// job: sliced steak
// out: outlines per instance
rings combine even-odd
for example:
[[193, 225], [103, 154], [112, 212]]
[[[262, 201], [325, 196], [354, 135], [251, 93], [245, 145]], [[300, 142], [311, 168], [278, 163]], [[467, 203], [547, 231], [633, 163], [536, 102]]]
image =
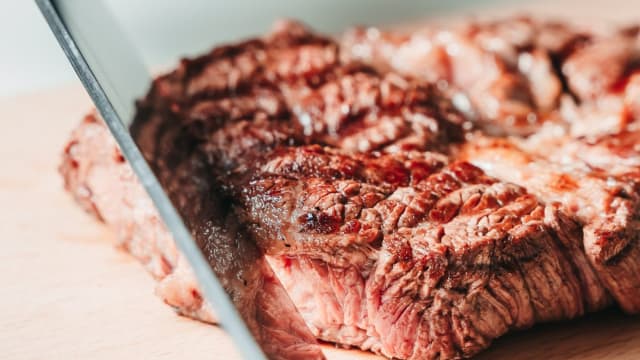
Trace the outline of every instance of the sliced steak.
[[[212, 265], [223, 278], [250, 326], [265, 340], [274, 340], [266, 349], [271, 357], [312, 358], [322, 356], [308, 345], [310, 337], [292, 315], [298, 309], [315, 337], [346, 346], [354, 346], [397, 359], [447, 359], [473, 356], [502, 334], [541, 322], [568, 319], [606, 307], [615, 300], [625, 311], [639, 312], [640, 266], [637, 261], [639, 184], [634, 177], [636, 152], [622, 153], [634, 137], [617, 146], [597, 147], [604, 158], [587, 161], [568, 148], [595, 144], [577, 136], [578, 123], [561, 114], [567, 96], [582, 112], [588, 105], [561, 69], [575, 57], [594, 43], [593, 36], [560, 24], [515, 19], [503, 22], [473, 24], [455, 31], [429, 29], [409, 35], [359, 29], [348, 34], [341, 45], [294, 22], [281, 22], [267, 36], [215, 49], [200, 58], [182, 60], [178, 69], [155, 80], [147, 96], [140, 100], [131, 133]], [[182, 313], [211, 322], [215, 319], [160, 220], [103, 126], [90, 116], [75, 133], [61, 168], [67, 187], [83, 206], [120, 232], [123, 243], [160, 278], [159, 294]], [[548, 152], [520, 149], [539, 142], [576, 157], [571, 167]], [[635, 114], [635, 79], [630, 73], [624, 85], [624, 107]], [[476, 125], [487, 133], [528, 135], [543, 128], [544, 132], [527, 139], [488, 138], [468, 132]], [[630, 159], [617, 170], [593, 168], [596, 161], [607, 162], [613, 156]], [[287, 301], [279, 280], [293, 302]], [[630, 30], [624, 36], [638, 36]]]
[[310, 137], [312, 142], [319, 142], [349, 150], [365, 152], [375, 150], [395, 151], [400, 150], [445, 150], [450, 142], [461, 142], [465, 120], [461, 114], [455, 110], [448, 99], [431, 84], [420, 83], [391, 73], [383, 75], [367, 67], [350, 64], [341, 67], [324, 83], [313, 89], [286, 86], [283, 91], [306, 137]]
[[[594, 276], [587, 262], [581, 268], [573, 264], [575, 258], [581, 258], [579, 226], [563, 240], [546, 221], [544, 208], [521, 188], [497, 182], [465, 163], [455, 163], [432, 173], [424, 179], [394, 185], [365, 177], [361, 181], [344, 173], [334, 179], [316, 178], [313, 173], [286, 171], [280, 177], [273, 172], [253, 175], [250, 184], [241, 185], [245, 193], [241, 212], [253, 226], [256, 239], [282, 239], [285, 243], [285, 257], [300, 254], [316, 262], [301, 261], [318, 267], [327, 262], [327, 271], [338, 272], [353, 268], [362, 278], [364, 304], [355, 304], [356, 308], [367, 308], [368, 341], [380, 346], [377, 350], [390, 357], [407, 358], [447, 358], [459, 355], [470, 355], [487, 346], [491, 340], [510, 329], [530, 326], [533, 322], [570, 318], [604, 305], [583, 292], [581, 277]], [[310, 322], [322, 329], [319, 323], [331, 327], [330, 320], [314, 317]], [[549, 220], [561, 215], [548, 208]], [[596, 281], [592, 281], [595, 291], [604, 292]], [[309, 161], [297, 155], [298, 161]]]
[[375, 28], [357, 28], [347, 33], [342, 40], [343, 56], [365, 62], [382, 69], [392, 69], [401, 73], [436, 82], [456, 94], [456, 105], [474, 117], [481, 127], [490, 133], [503, 134], [528, 135], [535, 131], [552, 110], [556, 109], [562, 93], [562, 80], [556, 70], [556, 60], [563, 51], [582, 37], [577, 31], [557, 23], [537, 22], [527, 18], [514, 18], [495, 22], [472, 22], [459, 27], [426, 28], [408, 33], [383, 32]]
[[[181, 164], [180, 153], [191, 151], [200, 154], [210, 168], [196, 183], [216, 184], [220, 195], [271, 262], [312, 330], [323, 340], [370, 349], [390, 357], [418, 359], [447, 358], [472, 355], [509, 330], [529, 327], [535, 322], [572, 318], [604, 306], [609, 302], [579, 246], [582, 242], [580, 228], [553, 206], [543, 206], [523, 188], [497, 181], [465, 162], [450, 163], [445, 156], [424, 150], [444, 150], [454, 141], [462, 140], [464, 119], [437, 88], [391, 73], [385, 74], [341, 59], [334, 43], [304, 33], [297, 24], [288, 24], [265, 38], [239, 45], [232, 51], [215, 51], [203, 59], [183, 62], [180, 70], [157, 81], [150, 95], [141, 104], [134, 128], [135, 136], [170, 193], [185, 191], [179, 182], [175, 185], [175, 168]], [[223, 84], [215, 75], [214, 87], [207, 85], [203, 74], [222, 74], [227, 62], [236, 63], [245, 58], [252, 59], [251, 78], [240, 74]], [[298, 63], [307, 52], [333, 54], [302, 72]], [[168, 100], [158, 89], [188, 89], [169, 93]]]
[[584, 248], [603, 283], [626, 312], [637, 312], [640, 308], [640, 303], [634, 289], [640, 286], [639, 266], [636, 257], [640, 255], [638, 247], [638, 215], [640, 196], [635, 185], [638, 181], [629, 181], [629, 178], [614, 175], [601, 170], [595, 170], [581, 165], [579, 158], [570, 163], [555, 163], [543, 158], [525, 152], [512, 142], [502, 139], [480, 138], [465, 145], [462, 156], [491, 174], [503, 180], [523, 185], [547, 203], [559, 203], [565, 211], [575, 216], [584, 228]]
[[[181, 314], [208, 322], [216, 322], [216, 317], [209, 304], [204, 301], [188, 263], [180, 254], [147, 195], [122, 155], [106, 127], [93, 115], [89, 115], [72, 135], [72, 139], [66, 149], [60, 170], [65, 179], [65, 186], [86, 209], [115, 230], [121, 245], [139, 259], [158, 281], [157, 293]], [[239, 308], [242, 315], [266, 353], [273, 359], [324, 359], [309, 330], [298, 315], [295, 307], [270, 267], [252, 242], [247, 240], [243, 226], [223, 211], [222, 203], [202, 172], [205, 164], [194, 157], [180, 163], [166, 189], [181, 190], [168, 192], [191, 228], [194, 237]]]
[[[551, 207], [544, 208], [521, 188], [486, 177], [477, 169], [463, 163], [446, 165], [443, 156], [419, 153], [396, 156], [347, 155], [339, 151], [313, 146], [287, 148], [272, 152], [248, 171], [252, 177], [239, 177], [250, 183], [243, 185], [227, 179], [230, 194], [235, 187], [247, 189], [237, 201], [236, 211], [246, 219], [250, 231], [268, 253], [276, 272], [317, 336], [326, 340], [360, 347], [398, 358], [443, 358], [474, 354], [488, 345], [492, 339], [511, 329], [527, 327], [535, 322], [574, 317], [594, 308], [595, 300], [590, 300], [589, 275], [577, 262], [581, 257], [579, 227]], [[198, 289], [183, 286], [194, 283], [181, 260], [158, 287], [182, 310], [189, 309], [188, 296]], [[105, 128], [91, 120], [90, 127], [83, 127], [78, 133], [100, 134], [116, 149]], [[333, 232], [335, 220], [321, 220], [338, 214], [336, 206], [344, 205], [344, 216], [356, 216], [339, 220], [341, 227]], [[236, 226], [231, 223], [222, 229], [205, 223], [201, 234], [230, 231]], [[90, 197], [90, 201], [100, 209], [121, 192], [112, 192], [108, 198]], [[361, 236], [369, 241], [356, 242], [348, 233], [367, 233], [362, 229], [373, 229], [374, 236]], [[94, 148], [101, 143], [82, 139], [76, 143], [76, 149]], [[281, 207], [292, 210], [291, 216], [283, 217], [267, 211]], [[68, 178], [82, 181], [93, 190], [95, 183], [67, 172]], [[131, 177], [125, 184], [138, 189], [140, 198], [147, 198]], [[137, 241], [154, 241], [158, 234], [140, 236]], [[260, 189], [270, 180], [275, 184], [266, 192]], [[346, 240], [341, 244], [322, 241], [332, 238]], [[375, 169], [395, 169], [394, 174], [386, 174]], [[301, 184], [309, 184], [311, 190], [302, 192]], [[325, 196], [336, 191], [337, 199]], [[84, 166], [85, 157], [81, 157], [79, 165]], [[108, 183], [120, 183], [124, 180], [112, 180]], [[106, 174], [118, 174], [111, 169]], [[123, 196], [120, 201], [132, 201]]]
[[568, 86], [577, 101], [566, 99], [562, 102], [561, 115], [570, 126], [569, 134], [573, 137], [597, 137], [627, 131], [637, 130], [640, 119], [640, 37], [629, 33], [616, 33], [609, 35], [595, 38], [588, 44], [578, 50], [563, 63], [562, 70], [567, 80]]
[[430, 81], [437, 81], [456, 95], [456, 105], [471, 114], [479, 125], [489, 134], [526, 135], [532, 134], [549, 121], [562, 124], [573, 137], [622, 131], [631, 122], [637, 121], [640, 111], [637, 80], [640, 63], [640, 38], [636, 28], [604, 33], [587, 32], [579, 27], [553, 22], [537, 21], [527, 18], [511, 18], [504, 20], [467, 23], [458, 27], [425, 28], [409, 33], [384, 32], [374, 28], [355, 28], [342, 38], [343, 56], [368, 63], [380, 69], [389, 69]]

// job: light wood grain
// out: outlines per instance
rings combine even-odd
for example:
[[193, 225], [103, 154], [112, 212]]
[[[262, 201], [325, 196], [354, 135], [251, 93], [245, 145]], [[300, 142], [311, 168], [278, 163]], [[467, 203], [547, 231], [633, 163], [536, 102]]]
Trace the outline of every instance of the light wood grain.
[[[0, 359], [105, 359], [128, 358], [161, 359], [187, 358], [192, 359], [239, 359], [228, 336], [218, 328], [179, 317], [152, 294], [154, 283], [142, 268], [125, 253], [113, 248], [109, 232], [79, 210], [62, 190], [61, 180], [56, 171], [61, 149], [71, 129], [92, 105], [79, 85], [18, 98], [0, 100], [0, 231], [3, 237], [0, 254]], [[543, 325], [499, 339], [480, 359], [640, 359], [640, 319], [609, 310], [574, 322]], [[639, 14], [633, 0], [614, 0], [603, 14], [578, 0], [564, 0], [557, 13], [572, 14], [572, 6], [578, 6], [577, 12], [591, 18], [598, 16], [607, 19], [638, 19]], [[378, 357], [353, 351], [339, 350], [327, 345], [326, 352], [330, 359], [374, 359]], [[547, 13], [551, 13], [552, 1], [541, 1], [528, 6]]]

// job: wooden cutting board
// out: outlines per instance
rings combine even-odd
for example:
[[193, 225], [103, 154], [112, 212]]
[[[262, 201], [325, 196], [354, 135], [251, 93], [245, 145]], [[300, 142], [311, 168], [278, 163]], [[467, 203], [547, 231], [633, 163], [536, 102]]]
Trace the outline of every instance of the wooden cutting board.
[[[56, 170], [62, 148], [72, 128], [92, 106], [80, 85], [32, 95], [0, 100], [0, 231], [2, 238], [0, 260], [0, 359], [106, 359], [129, 358], [160, 359], [240, 359], [229, 338], [221, 329], [177, 316], [153, 294], [154, 282], [144, 269], [121, 250], [114, 249], [110, 232], [80, 210], [63, 191], [60, 177]], [[613, 309], [577, 321], [542, 325], [500, 339], [478, 359], [640, 359], [640, 318], [624, 315]], [[527, 7], [550, 14], [549, 8], [564, 9], [553, 14], [572, 15], [575, 8], [586, 18], [637, 19], [639, 15], [636, 0], [608, 0], [607, 12], [601, 13], [580, 0], [546, 0], [532, 3]], [[375, 359], [379, 357], [355, 351], [339, 350], [327, 345], [325, 349], [329, 359]]]

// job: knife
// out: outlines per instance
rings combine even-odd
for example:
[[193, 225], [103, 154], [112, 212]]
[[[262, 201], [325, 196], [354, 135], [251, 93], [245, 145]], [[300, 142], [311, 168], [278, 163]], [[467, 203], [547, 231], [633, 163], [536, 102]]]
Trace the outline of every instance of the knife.
[[[210, 265], [137, 146], [128, 129], [135, 115], [134, 101], [143, 96], [151, 82], [151, 77], [122, 30], [101, 0], [36, 0], [37, 4], [74, 69], [131, 166], [152, 200], [160, 216], [173, 237], [179, 249], [190, 265], [205, 299], [213, 305], [221, 325], [230, 334], [242, 356], [247, 359], [287, 358], [287, 354], [280, 352], [272, 344], [264, 345], [270, 341], [255, 325], [255, 319], [247, 319], [247, 312], [235, 307], [244, 300], [229, 294], [229, 284], [235, 283], [229, 277], [229, 270]], [[278, 295], [277, 301], [292, 320], [282, 325], [282, 331], [291, 332], [291, 324], [302, 324], [299, 343], [309, 347], [307, 354], [317, 358], [324, 358], [314, 338], [283, 288], [272, 293]], [[248, 272], [257, 271], [273, 275], [264, 259], [254, 262], [244, 262], [242, 266], [256, 269], [241, 269]], [[228, 238], [228, 241], [244, 241], [243, 247], [256, 247], [244, 240]], [[244, 254], [237, 254], [238, 259]], [[283, 286], [277, 282], [275, 286]]]

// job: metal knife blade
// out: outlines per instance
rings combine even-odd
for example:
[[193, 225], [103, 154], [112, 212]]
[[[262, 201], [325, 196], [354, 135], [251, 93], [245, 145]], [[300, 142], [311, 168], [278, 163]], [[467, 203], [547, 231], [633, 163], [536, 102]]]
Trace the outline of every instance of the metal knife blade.
[[[232, 337], [243, 357], [247, 359], [286, 358], [286, 353], [278, 353], [272, 344], [264, 345], [268, 340], [255, 325], [255, 319], [250, 319], [235, 305], [246, 304], [247, 299], [237, 296], [237, 289], [230, 289], [235, 282], [228, 278], [230, 270], [235, 271], [236, 267], [221, 269], [217, 266], [212, 267], [202, 252], [137, 146], [128, 129], [135, 112], [134, 101], [145, 93], [151, 81], [151, 77], [102, 1], [70, 0], [35, 0], [72, 65], [137, 176], [151, 198], [181, 252], [190, 264], [205, 298], [214, 308], [221, 324]], [[322, 354], [301, 317], [279, 282], [273, 283], [273, 273], [264, 259], [256, 261], [242, 262], [241, 266], [254, 268], [241, 270], [250, 273], [267, 273], [265, 277], [283, 310], [287, 311], [293, 322], [303, 326], [300, 342], [310, 347], [310, 353], [321, 359]], [[241, 239], [235, 239], [232, 232], [221, 231], [217, 241], [244, 242], [237, 250], [256, 246]], [[233, 246], [225, 246], [225, 251], [232, 251]], [[229, 296], [228, 291], [234, 292], [234, 296]], [[237, 254], [237, 258], [242, 258], [243, 254]]]

